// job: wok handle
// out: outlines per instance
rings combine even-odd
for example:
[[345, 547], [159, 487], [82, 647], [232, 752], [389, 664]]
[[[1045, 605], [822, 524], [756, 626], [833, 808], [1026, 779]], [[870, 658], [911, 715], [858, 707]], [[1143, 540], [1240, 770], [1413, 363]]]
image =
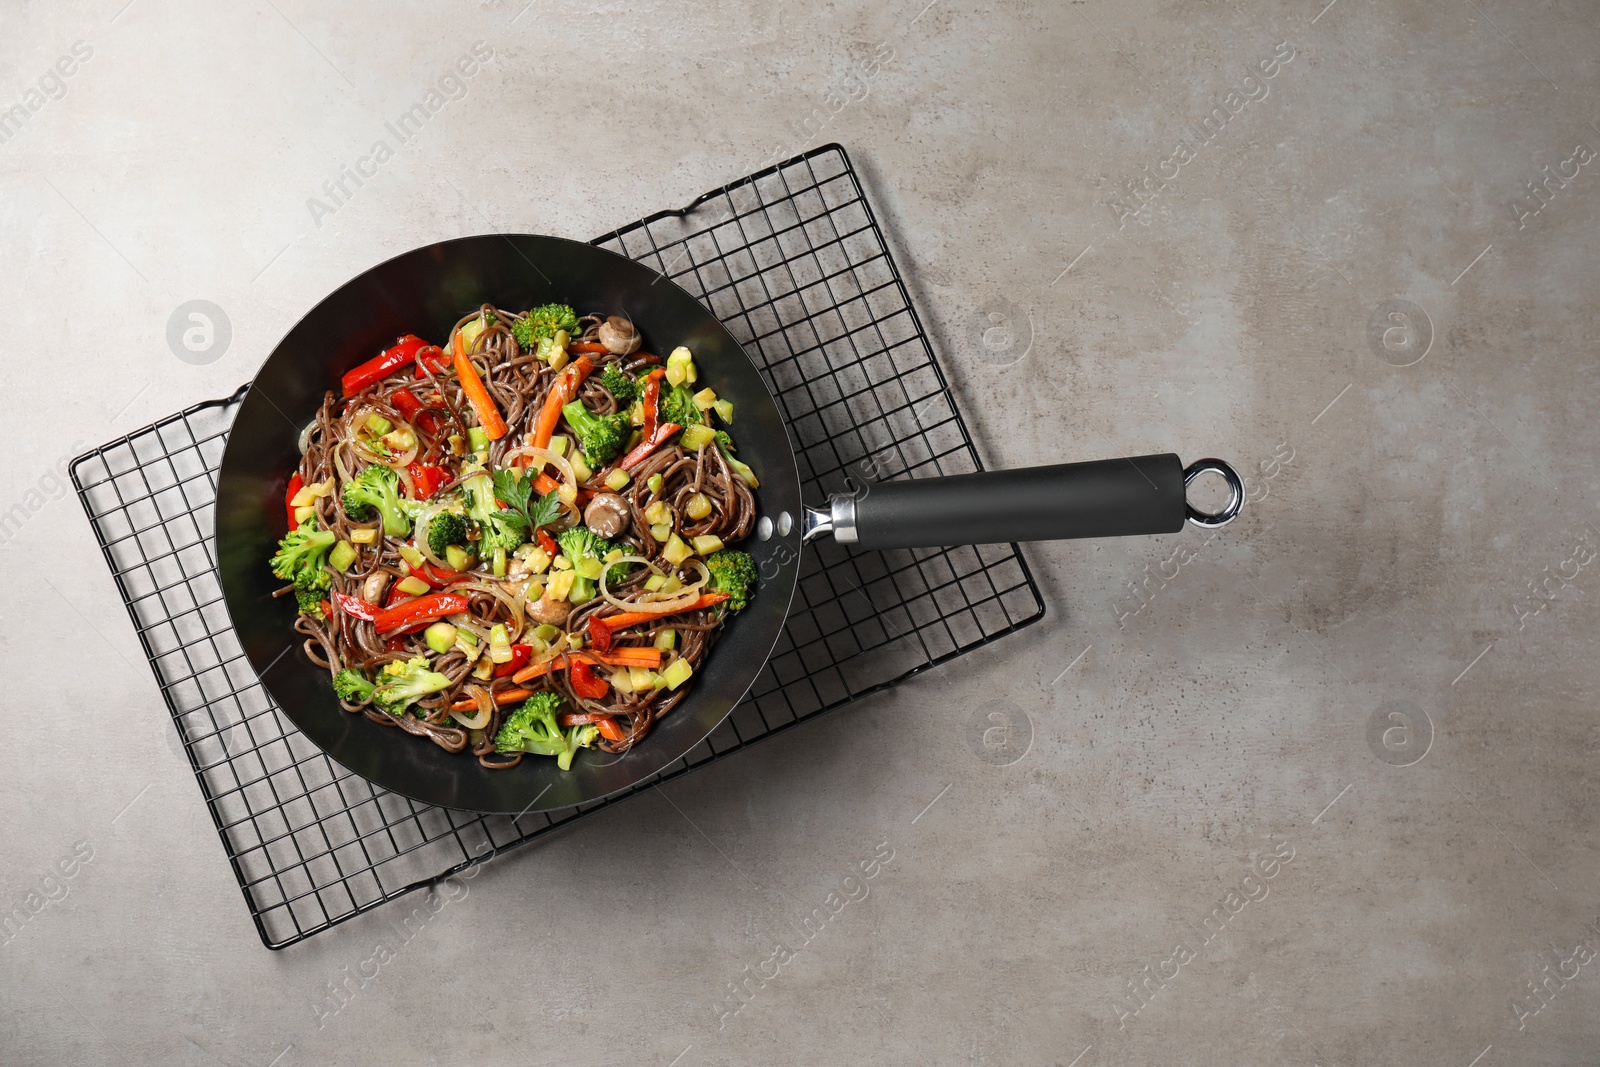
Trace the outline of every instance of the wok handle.
[[[1241, 479], [1231, 466], [1220, 460], [1202, 459], [1185, 470], [1176, 454], [1168, 454], [869, 484], [856, 493], [835, 495], [825, 509], [808, 509], [805, 540], [829, 533], [838, 541], [872, 549], [907, 548], [1175, 533], [1187, 519], [1207, 528], [1225, 525], [1237, 515], [1245, 498]], [[1202, 513], [1186, 503], [1186, 484], [1207, 471], [1223, 475], [1232, 490], [1228, 504], [1217, 514]]]

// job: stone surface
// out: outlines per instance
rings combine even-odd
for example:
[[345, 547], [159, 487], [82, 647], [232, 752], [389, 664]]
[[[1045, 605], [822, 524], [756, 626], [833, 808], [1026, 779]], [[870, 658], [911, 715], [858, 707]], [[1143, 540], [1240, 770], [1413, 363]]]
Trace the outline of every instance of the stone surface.
[[[1136, 1064], [1576, 1063], [1600, 1052], [1594, 840], [1595, 423], [1596, 26], [1583, 5], [1307, 3], [757, 5], [482, 3], [444, 18], [436, 5], [19, 4], [5, 3], [1, 107], [20, 102], [28, 117], [0, 148], [0, 260], [10, 351], [0, 658], [7, 676], [2, 905], [34, 913], [0, 943], [0, 1058], [9, 1064], [652, 1063]], [[368, 264], [434, 239], [505, 228], [587, 237], [746, 173], [772, 156], [837, 138], [859, 162], [985, 459], [995, 466], [1166, 450], [1231, 458], [1253, 474], [1246, 514], [1221, 534], [1029, 547], [1051, 610], [1034, 628], [491, 865], [332, 1016], [327, 985], [359, 972], [409, 902], [360, 918], [280, 954], [261, 948], [88, 525], [54, 469], [66, 456], [245, 381], [303, 309]], [[306, 205], [475, 48], [492, 55], [346, 203]], [[1031, 716], [1033, 746], [1008, 766], [971, 749], [968, 713], [1003, 699]], [[230, 345], [197, 365], [168, 348], [168, 317], [197, 298], [223, 309]], [[866, 861], [893, 855], [803, 948], [794, 928]], [[794, 953], [728, 1017], [716, 1007], [781, 941]], [[564, 166], [560, 148], [582, 140], [600, 164]]]

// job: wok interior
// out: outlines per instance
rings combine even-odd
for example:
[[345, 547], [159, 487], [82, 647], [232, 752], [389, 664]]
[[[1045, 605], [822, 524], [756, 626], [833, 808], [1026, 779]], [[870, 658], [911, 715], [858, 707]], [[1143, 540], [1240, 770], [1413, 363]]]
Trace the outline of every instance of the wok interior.
[[[799, 569], [800, 492], [793, 451], [776, 404], [737, 340], [690, 294], [638, 263], [589, 245], [539, 235], [491, 235], [444, 242], [409, 252], [363, 273], [318, 304], [275, 348], [243, 401], [228, 441], [219, 478], [216, 518], [218, 564], [225, 600], [246, 655], [277, 704], [304, 734], [340, 764], [386, 789], [427, 803], [484, 812], [518, 813], [571, 806], [626, 789], [678, 760], [721, 723], [756, 677], [781, 630]], [[383, 727], [340, 709], [326, 672], [306, 659], [293, 632], [294, 600], [270, 596], [279, 584], [266, 565], [281, 534], [283, 489], [299, 460], [297, 437], [342, 373], [409, 332], [441, 342], [459, 316], [485, 301], [509, 308], [561, 301], [584, 313], [624, 314], [636, 323], [649, 351], [663, 353], [680, 344], [692, 349], [704, 381], [736, 405], [739, 454], [762, 479], [756, 494], [758, 512], [775, 520], [786, 511], [795, 519], [790, 534], [741, 543], [755, 559], [761, 580], [748, 608], [731, 619], [692, 684], [695, 690], [632, 751], [619, 757], [585, 750], [565, 773], [551, 760], [525, 760], [513, 770], [490, 771], [397, 729]]]

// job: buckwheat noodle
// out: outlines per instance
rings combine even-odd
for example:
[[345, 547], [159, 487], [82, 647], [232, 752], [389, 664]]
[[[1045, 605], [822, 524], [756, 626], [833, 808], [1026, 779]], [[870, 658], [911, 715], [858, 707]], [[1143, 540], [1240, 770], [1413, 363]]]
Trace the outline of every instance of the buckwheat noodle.
[[[463, 651], [431, 655], [432, 669], [451, 678], [450, 688], [416, 701], [410, 715], [395, 717], [368, 704], [341, 702], [345, 710], [428, 739], [451, 753], [471, 752], [485, 768], [515, 767], [522, 753], [495, 753], [494, 735], [520, 701], [499, 705], [495, 696], [511, 689], [555, 690], [579, 713], [614, 713], [624, 736], [598, 745], [612, 754], [630, 750], [687, 695], [690, 686], [623, 693], [612, 687], [600, 701], [576, 693], [568, 670], [555, 670], [521, 685], [509, 678], [476, 679]], [[410, 427], [417, 437], [417, 463], [448, 464], [450, 435], [466, 438], [469, 401], [455, 376], [428, 373], [421, 362], [408, 365], [346, 399], [327, 393], [307, 434], [299, 474], [306, 485], [334, 478], [340, 487], [370, 463], [356, 446], [357, 431], [371, 413]], [[756, 511], [752, 492], [713, 444], [690, 451], [675, 443], [661, 447], [631, 471], [630, 483], [620, 492], [632, 519], [613, 542], [671, 572], [642, 512], [656, 501], [665, 501], [682, 517], [677, 532], [684, 538], [712, 534], [731, 546], [750, 534]], [[510, 329], [523, 315], [486, 304], [457, 322], [457, 330], [483, 314], [491, 322], [475, 339], [469, 356], [510, 430], [489, 448], [489, 467], [499, 468], [507, 454], [523, 445], [559, 371], [521, 348]], [[334, 610], [325, 621], [302, 613], [294, 624], [309, 660], [333, 674], [351, 667], [373, 676], [383, 664], [429, 654], [421, 633], [381, 638], [371, 622]], [[698, 672], [722, 625], [718, 607], [668, 616], [618, 635], [613, 648], [652, 647], [662, 629], [676, 630], [680, 655]], [[358, 557], [344, 573], [332, 575], [332, 590], [380, 602], [389, 585], [408, 574], [397, 551], [402, 540], [380, 535], [374, 544], [353, 544]], [[471, 581], [450, 587], [469, 598], [469, 624], [483, 630], [502, 623], [514, 643], [534, 627], [514, 595], [490, 591], [500, 581], [475, 571]], [[642, 351], [630, 355], [596, 354], [594, 371], [583, 381], [577, 396], [593, 413], [618, 412], [618, 402], [599, 380], [607, 362], [633, 373], [659, 363], [661, 358]], [[437, 392], [441, 401], [428, 407], [438, 425], [432, 433], [406, 418], [387, 398], [402, 385], [420, 394]], [[370, 528], [371, 522], [355, 523], [346, 515], [337, 490], [315, 500], [317, 524], [348, 543], [353, 527]], [[468, 731], [452, 716], [451, 705], [464, 700], [492, 709], [488, 727]], [[590, 616], [612, 607], [602, 596], [571, 610], [564, 630], [581, 632]], [[637, 594], [651, 570], [635, 566], [627, 579], [608, 590], [621, 599]], [[685, 504], [697, 492], [709, 498], [712, 510], [702, 519], [688, 519]], [[595, 342], [603, 319], [592, 315], [580, 319], [578, 341]], [[578, 509], [569, 505], [551, 529], [560, 531], [581, 521]], [[610, 493], [597, 470], [579, 489]], [[413, 479], [402, 466], [398, 476], [409, 496]], [[460, 484], [459, 477], [438, 490], [441, 494]], [[659, 473], [659, 492], [646, 484]]]

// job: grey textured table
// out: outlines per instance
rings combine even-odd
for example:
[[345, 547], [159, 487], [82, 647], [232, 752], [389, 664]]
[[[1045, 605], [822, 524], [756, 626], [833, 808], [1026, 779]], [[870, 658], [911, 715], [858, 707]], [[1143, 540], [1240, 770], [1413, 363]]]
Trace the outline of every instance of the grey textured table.
[[[1580, 5], [1308, 3], [1241, 10], [1194, 3], [863, 7], [487, 4], [446, 17], [420, 8], [339, 11], [282, 0], [251, 7], [112, 0], [102, 5], [4, 5], [0, 107], [0, 260], [11, 327], [9, 461], [0, 486], [8, 740], [0, 765], [0, 1058], [7, 1063], [315, 1064], [352, 1062], [741, 1063], [1577, 1063], [1598, 1054], [1593, 818], [1596, 437], [1589, 335], [1595, 318], [1596, 27]], [[416, 895], [275, 954], [261, 948], [114, 588], [61, 473], [73, 453], [245, 381], [301, 311], [362, 267], [431, 239], [509, 228], [589, 237], [828, 139], [851, 146], [987, 462], [995, 466], [1162, 451], [1230, 457], [1252, 474], [1246, 515], [1220, 534], [1031, 547], [1051, 615], [1024, 633], [594, 818], [429, 896]], [[556, 162], [575, 137], [602, 146], [586, 171]], [[209, 336], [177, 312], [194, 299], [221, 308]]]

